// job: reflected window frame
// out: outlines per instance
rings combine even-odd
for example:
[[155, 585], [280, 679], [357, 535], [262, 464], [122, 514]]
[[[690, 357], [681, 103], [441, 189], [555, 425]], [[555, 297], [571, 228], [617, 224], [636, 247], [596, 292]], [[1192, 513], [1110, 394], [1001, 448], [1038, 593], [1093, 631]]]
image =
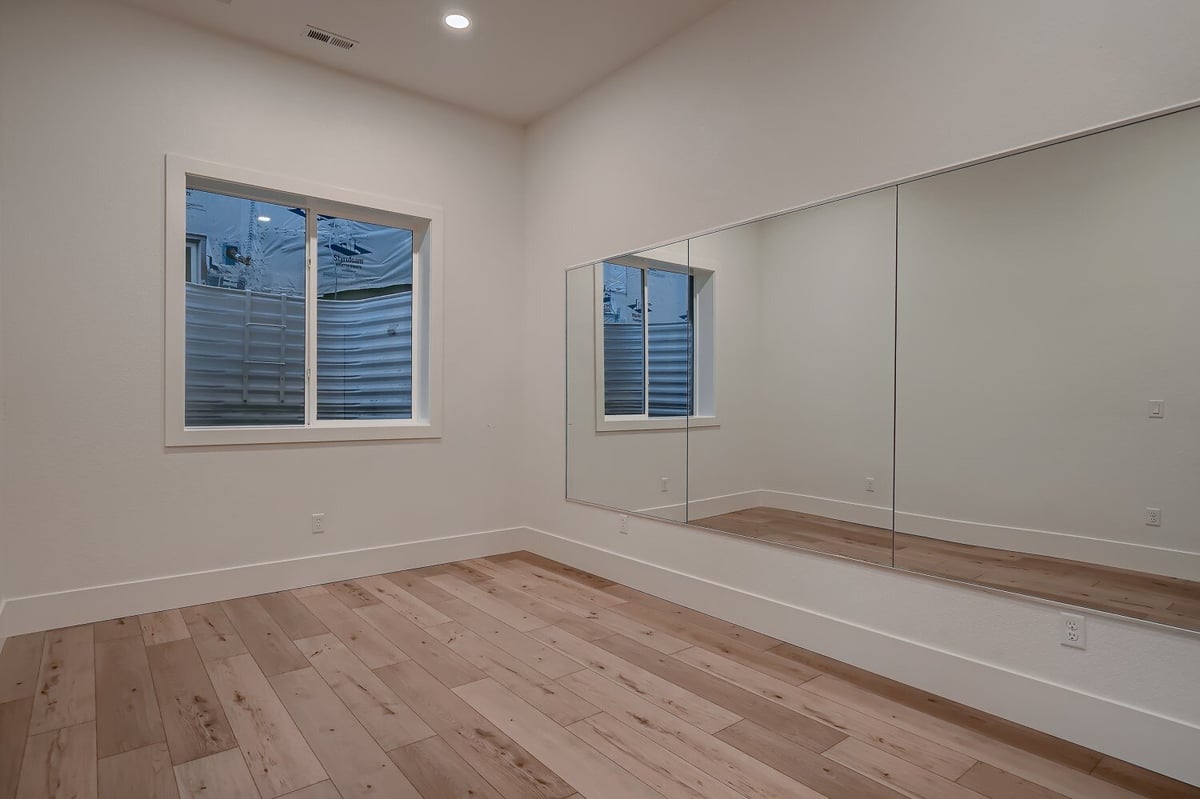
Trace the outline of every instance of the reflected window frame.
[[[442, 210], [437, 207], [353, 191], [294, 178], [167, 154], [166, 159], [165, 226], [165, 279], [164, 442], [167, 447], [288, 443], [297, 442], [441, 438], [442, 322]], [[179, 269], [179, 255], [186, 252], [191, 259], [198, 243], [187, 232], [187, 192], [193, 189], [297, 208], [306, 211], [304, 424], [279, 425], [189, 426], [186, 422], [186, 291], [195, 269]], [[412, 231], [412, 377], [410, 418], [327, 419], [318, 416], [317, 267], [317, 217], [330, 216]]]
[[[594, 265], [595, 295], [594, 311], [595, 323], [595, 428], [597, 432], [648, 430], [666, 430], [720, 426], [716, 408], [714, 336], [715, 323], [714, 300], [716, 288], [714, 272], [691, 267], [686, 264], [638, 255], [609, 258]], [[689, 331], [689, 412], [685, 415], [652, 415], [650, 411], [649, 374], [649, 271], [670, 272], [687, 276], [690, 290], [688, 315]], [[641, 270], [642, 346], [643, 412], [639, 414], [606, 414], [607, 392], [605, 365], [605, 269], [607, 265]]]

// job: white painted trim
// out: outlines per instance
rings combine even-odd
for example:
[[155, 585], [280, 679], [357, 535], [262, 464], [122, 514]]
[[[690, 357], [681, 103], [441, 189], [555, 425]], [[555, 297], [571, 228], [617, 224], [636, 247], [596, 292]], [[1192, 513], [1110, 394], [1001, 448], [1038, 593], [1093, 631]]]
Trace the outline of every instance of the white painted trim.
[[1200, 784], [1200, 763], [1194, 755], [1200, 748], [1200, 728], [1183, 721], [897, 636], [717, 582], [539, 530], [530, 530], [528, 548], [533, 552], [851, 664], [1193, 784]]
[[[295, 177], [272, 174], [168, 153], [165, 158], [165, 217], [164, 250], [165, 286], [164, 331], [164, 442], [167, 447], [396, 439], [425, 439], [441, 437], [441, 401], [444, 262], [443, 253], [443, 213], [440, 207], [361, 192]], [[306, 337], [306, 401], [305, 424], [292, 426], [186, 427], [185, 420], [186, 339], [185, 280], [175, 256], [186, 237], [186, 191], [189, 183], [218, 191], [235, 189], [240, 194], [280, 202], [283, 198], [316, 212], [347, 216], [361, 221], [404, 226], [413, 230], [413, 419], [403, 420], [315, 421], [313, 398], [316, 378], [315, 263], [306, 264]], [[305, 235], [315, 237], [315, 220], [309, 219]]]
[[895, 513], [895, 528], [898, 532], [972, 545], [995, 548], [1097, 564], [1190, 580], [1200, 580], [1200, 553], [1177, 550], [1061, 532], [1012, 527], [900, 512]]
[[[759, 489], [687, 501], [686, 506], [686, 517], [689, 521], [756, 507], [770, 507], [887, 529], [892, 528], [892, 509], [887, 506], [878, 506], [788, 492]], [[667, 505], [629, 511], [633, 513], [683, 522], [685, 517], [685, 503], [676, 503]]]
[[0, 634], [13, 635], [258, 594], [508, 552], [525, 548], [528, 528], [520, 527], [479, 532], [275, 561], [221, 568], [7, 599], [0, 614]]
[[892, 525], [892, 508], [888, 506], [879, 506], [789, 492], [770, 490], [762, 490], [760, 499], [763, 506], [820, 516], [858, 524], [891, 529]]

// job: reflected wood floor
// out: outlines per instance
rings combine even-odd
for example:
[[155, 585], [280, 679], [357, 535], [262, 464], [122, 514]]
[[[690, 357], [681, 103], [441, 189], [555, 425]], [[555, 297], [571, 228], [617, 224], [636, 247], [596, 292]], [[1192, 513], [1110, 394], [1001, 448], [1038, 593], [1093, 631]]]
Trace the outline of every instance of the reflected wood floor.
[[0, 799], [47, 797], [235, 797], [458, 799], [624, 799], [631, 797], [710, 799], [1063, 799], [1200, 797], [1198, 789], [529, 553], [505, 555], [13, 637], [0, 654]]
[[[896, 532], [894, 543], [894, 566], [905, 570], [969, 582], [1193, 630], [1200, 630], [1200, 582], [1063, 559], [952, 542]], [[694, 525], [776, 543], [834, 554], [884, 565], [893, 564], [893, 539], [891, 531], [776, 508], [758, 507], [692, 521]]]

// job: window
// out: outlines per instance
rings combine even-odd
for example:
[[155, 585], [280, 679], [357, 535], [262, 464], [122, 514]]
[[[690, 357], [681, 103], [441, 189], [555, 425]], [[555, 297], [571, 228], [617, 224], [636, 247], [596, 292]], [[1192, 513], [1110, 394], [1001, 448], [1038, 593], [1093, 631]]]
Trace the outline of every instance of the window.
[[439, 213], [434, 209], [168, 155], [167, 253], [185, 251], [185, 270], [168, 255], [167, 306], [167, 444], [172, 445], [437, 437], [436, 416], [441, 359], [437, 357], [440, 271], [435, 264]]
[[597, 266], [598, 327], [597, 344], [598, 430], [618, 430], [681, 427], [690, 420], [703, 424], [715, 424], [711, 391], [711, 307], [712, 273], [634, 256]]

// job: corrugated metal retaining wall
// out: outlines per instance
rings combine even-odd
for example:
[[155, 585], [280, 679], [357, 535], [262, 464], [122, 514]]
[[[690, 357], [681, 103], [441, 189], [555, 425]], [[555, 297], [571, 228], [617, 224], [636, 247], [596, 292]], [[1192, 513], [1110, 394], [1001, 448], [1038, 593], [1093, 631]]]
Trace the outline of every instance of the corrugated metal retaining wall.
[[[304, 420], [304, 303], [302, 298], [190, 284], [186, 285], [186, 425], [193, 426], [302, 424]], [[318, 418], [327, 419], [410, 418], [412, 411], [412, 293], [407, 292], [359, 300], [318, 300]]]
[[[649, 416], [684, 416], [690, 413], [692, 383], [690, 345], [691, 328], [688, 322], [647, 324], [649, 339], [648, 366]], [[604, 331], [605, 411], [608, 415], [642, 414], [643, 380], [642, 326], [627, 324], [605, 324]]]

